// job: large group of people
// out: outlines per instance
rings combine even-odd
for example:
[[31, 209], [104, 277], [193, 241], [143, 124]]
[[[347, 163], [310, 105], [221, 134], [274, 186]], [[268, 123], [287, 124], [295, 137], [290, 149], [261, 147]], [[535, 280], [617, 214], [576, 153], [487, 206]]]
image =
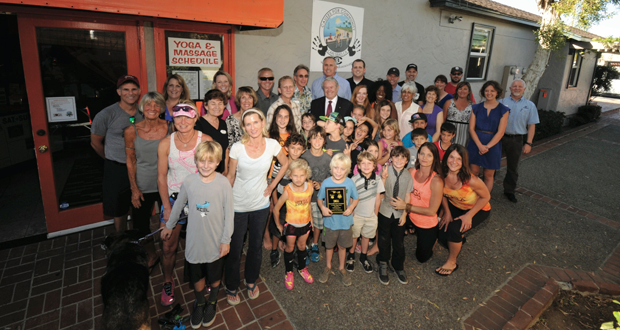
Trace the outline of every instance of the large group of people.
[[[208, 326], [214, 321], [221, 278], [229, 305], [239, 304], [241, 258], [246, 240], [244, 283], [250, 299], [256, 299], [260, 293], [256, 282], [260, 274], [263, 247], [270, 250], [270, 263], [275, 269], [283, 257], [286, 289], [294, 289], [294, 269], [307, 284], [315, 282], [307, 264], [324, 260], [326, 265], [317, 280], [325, 284], [335, 273], [345, 286], [352, 285], [350, 274], [356, 267], [356, 252], [360, 268], [367, 273], [377, 272], [379, 283], [389, 285], [389, 268], [393, 269], [399, 282], [407, 285], [404, 238], [410, 234], [417, 236], [415, 259], [422, 263], [430, 259], [438, 242], [449, 250], [448, 260], [434, 271], [441, 276], [449, 276], [459, 268], [457, 261], [466, 233], [489, 217], [494, 173], [499, 169], [503, 149], [507, 156], [508, 172], [504, 181], [504, 195], [514, 203], [519, 157], [530, 150], [538, 117], [535, 105], [521, 97], [526, 87], [522, 80], [514, 80], [505, 99], [499, 82], [487, 81], [480, 90], [481, 103], [475, 103], [471, 84], [462, 80], [463, 68], [451, 68], [450, 80], [439, 74], [432, 85], [425, 87], [416, 81], [418, 65], [408, 64], [404, 81], [399, 82], [399, 68], [389, 68], [385, 80], [372, 81], [364, 77], [366, 62], [355, 60], [349, 80], [338, 75], [335, 58], [328, 57], [323, 60], [323, 75], [309, 85], [309, 67], [299, 64], [291, 74], [277, 79], [277, 93], [273, 90], [276, 80], [270, 67], [258, 70], [258, 89], [245, 85], [233, 93], [233, 78], [224, 71], [217, 72], [200, 108], [190, 99], [187, 85], [180, 75], [169, 76], [161, 92], [149, 91], [142, 98], [138, 78], [127, 74], [116, 82], [120, 101], [99, 112], [92, 124], [92, 146], [105, 161], [103, 195], [104, 215], [114, 217], [116, 231], [125, 230], [130, 208], [134, 227], [145, 235], [151, 232], [149, 221], [155, 203], [161, 205], [160, 222], [163, 255], [158, 257], [152, 240], [146, 244], [151, 270], [161, 261], [164, 277], [160, 304], [170, 306], [175, 300], [173, 271], [181, 230], [187, 228], [184, 279], [192, 284], [196, 298], [191, 317], [191, 327]], [[331, 270], [334, 257], [338, 256], [338, 271]], [[378, 268], [368, 260], [374, 254]]]

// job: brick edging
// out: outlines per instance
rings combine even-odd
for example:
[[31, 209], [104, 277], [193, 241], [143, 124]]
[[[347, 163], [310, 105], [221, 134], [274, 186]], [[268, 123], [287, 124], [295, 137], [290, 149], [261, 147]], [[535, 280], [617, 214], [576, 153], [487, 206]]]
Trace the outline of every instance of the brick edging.
[[511, 330], [524, 330], [536, 323], [539, 317], [552, 303], [559, 293], [560, 288], [579, 292], [583, 294], [601, 294], [620, 297], [620, 243], [603, 264], [598, 272], [591, 272], [528, 264], [510, 278], [488, 299], [475, 310], [463, 322], [463, 328], [467, 330], [490, 330], [494, 329]]

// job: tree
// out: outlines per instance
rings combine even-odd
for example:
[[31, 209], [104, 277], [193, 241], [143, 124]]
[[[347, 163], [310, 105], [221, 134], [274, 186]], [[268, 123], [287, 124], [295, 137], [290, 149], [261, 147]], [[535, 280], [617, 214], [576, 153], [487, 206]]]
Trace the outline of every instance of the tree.
[[524, 94], [525, 99], [529, 99], [534, 91], [547, 66], [551, 52], [562, 48], [566, 41], [565, 32], [567, 32], [570, 26], [582, 29], [587, 29], [602, 20], [613, 17], [613, 13], [608, 12], [608, 5], [620, 5], [620, 0], [536, 0], [540, 12], [542, 17], [539, 30], [535, 32], [537, 38], [538, 46], [533, 59], [522, 78], [529, 87]]

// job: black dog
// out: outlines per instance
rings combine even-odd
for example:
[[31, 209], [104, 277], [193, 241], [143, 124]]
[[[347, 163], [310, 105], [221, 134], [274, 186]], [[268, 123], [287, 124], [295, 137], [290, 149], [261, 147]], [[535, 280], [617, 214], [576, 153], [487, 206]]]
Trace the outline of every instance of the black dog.
[[102, 319], [102, 329], [107, 330], [139, 330], [150, 329], [149, 312], [149, 306], [147, 298], [147, 294], [149, 287], [149, 274], [147, 266], [147, 254], [145, 250], [138, 242], [139, 235], [137, 231], [130, 230], [122, 233], [114, 233], [105, 238], [103, 246], [108, 252], [108, 260], [106, 271], [101, 280], [101, 291], [104, 307]]

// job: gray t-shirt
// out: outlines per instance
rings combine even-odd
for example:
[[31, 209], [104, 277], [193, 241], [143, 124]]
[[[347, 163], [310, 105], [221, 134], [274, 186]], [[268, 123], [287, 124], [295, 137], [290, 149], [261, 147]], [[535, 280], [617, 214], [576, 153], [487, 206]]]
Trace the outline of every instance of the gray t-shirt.
[[182, 185], [177, 199], [174, 205], [169, 219], [166, 224], [166, 228], [173, 229], [177, 222], [182, 209], [187, 202], [189, 207], [185, 256], [186, 260], [191, 264], [210, 263], [219, 259], [219, 244], [230, 244], [234, 228], [234, 212], [232, 188], [227, 178], [217, 172], [215, 179], [209, 183], [205, 183], [201, 180], [199, 172], [186, 177]]
[[346, 149], [347, 145], [345, 140], [341, 138], [337, 141], [333, 141], [328, 137], [327, 137], [325, 146], [325, 150], [333, 149], [333, 155], [344, 152], [345, 148]]
[[[331, 158], [328, 154], [324, 152], [321, 156], [317, 157], [312, 154], [310, 149], [301, 154], [301, 158], [307, 161], [309, 165], [312, 170], [312, 180], [321, 183], [327, 178], [331, 175], [330, 166]], [[318, 190], [314, 190], [312, 197], [311, 202], [316, 202]]]
[[[132, 124], [130, 120], [130, 115], [120, 107], [119, 102], [105, 108], [98, 113], [93, 120], [90, 133], [104, 137], [104, 146], [105, 158], [111, 160], [121, 163], [126, 163], [126, 159], [124, 135], [124, 130]], [[135, 123], [142, 121], [145, 117], [138, 111], [135, 112]]]

